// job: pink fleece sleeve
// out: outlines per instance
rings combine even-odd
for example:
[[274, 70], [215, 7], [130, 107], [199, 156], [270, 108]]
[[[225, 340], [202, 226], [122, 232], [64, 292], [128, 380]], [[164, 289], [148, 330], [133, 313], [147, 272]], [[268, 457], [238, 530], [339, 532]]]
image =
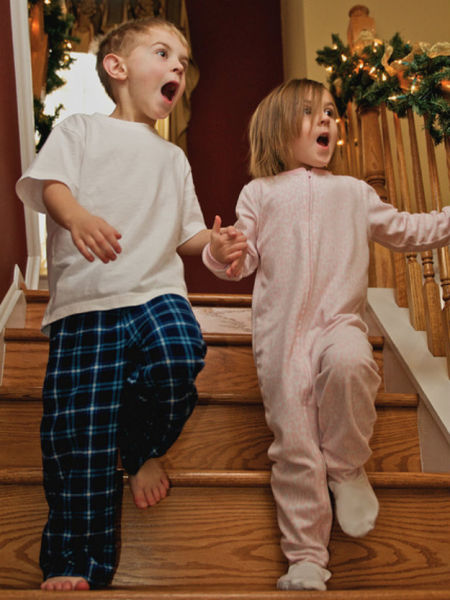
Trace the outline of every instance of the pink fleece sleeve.
[[369, 206], [369, 238], [395, 251], [415, 251], [419, 252], [450, 244], [450, 206], [444, 207], [441, 212], [434, 211], [427, 213], [418, 213], [400, 212], [390, 204], [381, 201], [377, 194], [371, 187], [367, 185], [367, 190]]
[[[237, 277], [230, 277], [226, 275], [226, 271], [229, 265], [225, 265], [219, 262], [212, 256], [209, 243], [204, 248], [202, 254], [202, 260], [206, 267], [215, 274], [218, 278], [227, 280], [238, 281], [252, 274], [258, 266], [259, 262], [259, 256], [256, 249], [257, 237], [258, 202], [249, 191], [250, 186], [245, 186], [241, 192], [236, 207], [237, 220], [234, 227], [246, 235], [248, 247], [247, 253], [241, 275]], [[255, 190], [255, 186], [251, 186], [251, 190]]]
[[219, 262], [212, 255], [210, 248], [210, 242], [203, 248], [202, 255], [202, 259], [205, 266], [216, 276], [221, 279], [230, 280], [231, 278], [226, 275], [226, 271], [229, 266]]

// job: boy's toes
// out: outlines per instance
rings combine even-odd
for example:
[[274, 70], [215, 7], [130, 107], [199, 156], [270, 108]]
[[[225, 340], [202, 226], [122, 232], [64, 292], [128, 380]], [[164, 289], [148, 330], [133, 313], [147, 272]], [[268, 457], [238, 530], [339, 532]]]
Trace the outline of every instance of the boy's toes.
[[88, 582], [83, 578], [79, 577], [67, 576], [57, 576], [55, 577], [51, 577], [45, 581], [40, 586], [42, 590], [51, 591], [70, 591], [75, 590], [80, 591], [89, 590], [90, 586]]
[[157, 489], [150, 489], [145, 491], [145, 497], [149, 506], [153, 506], [157, 504], [160, 500], [160, 498], [159, 493]]
[[136, 506], [139, 508], [144, 509], [148, 507], [149, 503], [146, 496], [143, 492], [133, 492], [134, 501]]

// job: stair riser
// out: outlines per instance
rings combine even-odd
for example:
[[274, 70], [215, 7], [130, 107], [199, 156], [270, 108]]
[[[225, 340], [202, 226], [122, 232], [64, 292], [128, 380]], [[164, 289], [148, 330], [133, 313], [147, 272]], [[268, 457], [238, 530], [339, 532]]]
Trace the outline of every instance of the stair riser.
[[[188, 421], [180, 437], [165, 457], [165, 464], [171, 469], [192, 469], [241, 470], [262, 470], [271, 468], [267, 453], [272, 437], [265, 423], [262, 405], [209, 405], [199, 404]], [[416, 410], [412, 408], [398, 408], [378, 409], [378, 418], [371, 443], [373, 454], [366, 467], [369, 471], [420, 471], [420, 456], [416, 420]], [[42, 411], [41, 402], [17, 401], [0, 401], [0, 468], [40, 467], [39, 425]]]
[[[114, 586], [175, 585], [231, 585], [235, 588], [255, 585], [273, 589], [276, 579], [284, 570], [286, 565], [279, 548], [279, 535], [270, 488], [192, 488], [174, 487], [168, 498], [156, 507], [142, 512], [134, 507], [129, 492], [125, 490], [123, 507], [121, 561], [114, 582]], [[379, 488], [377, 492], [381, 507], [377, 528], [364, 538], [354, 539], [345, 536], [335, 523], [330, 544], [330, 566], [333, 576], [329, 583], [329, 589], [388, 587], [422, 589], [429, 587], [441, 589], [450, 587], [450, 489], [401, 489]], [[8, 485], [0, 487], [0, 565], [0, 587], [25, 588], [37, 586], [40, 580], [37, 560], [41, 528], [47, 514], [41, 486]]]
[[[197, 380], [197, 386], [200, 393], [206, 392], [225, 393], [232, 391], [247, 396], [259, 396], [259, 389], [251, 346], [215, 346], [209, 345], [204, 367]], [[48, 353], [48, 343], [33, 341], [26, 342], [8, 341], [5, 364], [3, 386], [23, 385], [23, 381], [27, 381], [28, 385], [42, 385], [45, 371]], [[381, 375], [383, 375], [383, 367], [382, 352], [374, 349], [374, 357], [380, 370]], [[383, 383], [380, 387], [380, 391], [384, 390]]]

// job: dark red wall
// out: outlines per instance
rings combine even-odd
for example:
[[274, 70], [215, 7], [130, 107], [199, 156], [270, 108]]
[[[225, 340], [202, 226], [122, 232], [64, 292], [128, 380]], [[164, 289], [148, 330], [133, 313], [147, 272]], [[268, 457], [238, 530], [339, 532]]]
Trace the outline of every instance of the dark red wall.
[[[195, 186], [205, 216], [207, 227], [211, 227], [215, 214], [219, 214], [226, 225], [235, 221], [235, 206], [240, 190], [249, 180], [247, 130], [250, 117], [259, 102], [266, 94], [283, 80], [280, 11], [279, 0], [186, 0], [193, 54], [200, 70], [200, 81], [192, 96], [192, 115], [188, 133], [188, 157], [192, 167]], [[190, 292], [250, 293], [252, 288], [253, 277], [238, 283], [221, 281], [208, 272], [196, 257], [186, 261], [186, 278]]]
[[14, 264], [18, 264], [24, 275], [26, 266], [26, 243], [23, 208], [20, 201], [16, 198], [14, 188], [21, 171], [15, 79], [13, 57], [10, 6], [9, 1], [1, 0], [0, 5], [0, 154], [0, 303], [11, 284], [13, 279]]

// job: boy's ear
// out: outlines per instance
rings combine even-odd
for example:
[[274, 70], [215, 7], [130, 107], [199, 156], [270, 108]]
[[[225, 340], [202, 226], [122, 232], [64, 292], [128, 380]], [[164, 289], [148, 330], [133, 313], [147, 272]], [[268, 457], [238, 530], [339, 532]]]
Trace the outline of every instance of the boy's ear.
[[120, 56], [112, 53], [110, 53], [104, 56], [103, 62], [103, 66], [105, 70], [110, 77], [114, 79], [121, 80], [125, 80], [127, 77], [127, 73], [126, 66]]

